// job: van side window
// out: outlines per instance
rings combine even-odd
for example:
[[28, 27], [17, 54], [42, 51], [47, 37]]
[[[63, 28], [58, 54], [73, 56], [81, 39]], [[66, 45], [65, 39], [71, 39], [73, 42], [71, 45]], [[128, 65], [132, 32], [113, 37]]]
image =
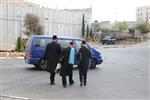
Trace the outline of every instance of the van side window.
[[[78, 41], [80, 40], [76, 41], [76, 49], [78, 52], [79, 48], [80, 50], [81, 44], [82, 41]], [[84, 45], [88, 48], [89, 48], [88, 44]]]
[[46, 47], [48, 43], [49, 43], [53, 40], [45, 38], [44, 38], [36, 38], [35, 41], [35, 47]]
[[71, 40], [58, 40], [58, 42], [61, 46], [63, 48], [67, 48], [70, 41], [71, 42], [73, 41]]
[[77, 52], [78, 52], [81, 46], [81, 41], [76, 41], [76, 48]]

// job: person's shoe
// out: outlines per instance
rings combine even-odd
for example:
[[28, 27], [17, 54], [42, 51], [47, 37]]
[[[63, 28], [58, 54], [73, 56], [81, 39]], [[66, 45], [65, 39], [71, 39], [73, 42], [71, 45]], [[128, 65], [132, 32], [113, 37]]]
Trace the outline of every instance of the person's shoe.
[[75, 82], [74, 81], [69, 84], [72, 85], [75, 83]]
[[80, 86], [83, 86], [83, 83], [80, 83]]
[[84, 82], [84, 86], [86, 86], [86, 82]]
[[51, 85], [55, 85], [55, 83], [53, 82], [51, 83], [49, 84]]
[[63, 87], [66, 88], [68, 86], [65, 84], [63, 84]]

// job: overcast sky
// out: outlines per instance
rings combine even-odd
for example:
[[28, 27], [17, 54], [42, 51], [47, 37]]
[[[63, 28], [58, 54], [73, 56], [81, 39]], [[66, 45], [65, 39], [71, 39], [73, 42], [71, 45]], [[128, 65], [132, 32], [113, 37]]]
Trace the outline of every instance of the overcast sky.
[[93, 20], [106, 21], [116, 21], [114, 20], [121, 21], [135, 21], [136, 17], [136, 7], [143, 6], [150, 6], [150, 0], [28, 0], [40, 4], [41, 6], [45, 6], [48, 7], [61, 9], [66, 8], [70, 9], [83, 8], [91, 7], [92, 4], [92, 16]]

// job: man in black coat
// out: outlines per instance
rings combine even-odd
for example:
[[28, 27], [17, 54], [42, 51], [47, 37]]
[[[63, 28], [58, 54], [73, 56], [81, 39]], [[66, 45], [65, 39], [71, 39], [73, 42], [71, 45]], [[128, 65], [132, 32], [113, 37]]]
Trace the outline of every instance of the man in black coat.
[[79, 72], [80, 86], [82, 86], [84, 82], [84, 87], [85, 85], [86, 87], [87, 75], [87, 71], [89, 67], [90, 60], [91, 56], [91, 52], [90, 51], [86, 46], [86, 42], [84, 41], [82, 41], [80, 50], [79, 51], [77, 55], [78, 59], [79, 59], [79, 63], [78, 68], [79, 66]]
[[[60, 72], [60, 76], [62, 76], [62, 83], [63, 87], [66, 87], [67, 85], [66, 76], [69, 76], [69, 81], [70, 85], [74, 84], [73, 77], [72, 79], [73, 75], [73, 64], [69, 64], [69, 60], [70, 54], [71, 49], [75, 49], [73, 47], [73, 43], [71, 42], [70, 41], [69, 46], [68, 48], [64, 48], [62, 54], [62, 60], [61, 58], [60, 62], [62, 65]], [[73, 55], [74, 57], [76, 56], [74, 55]]]
[[57, 43], [58, 40], [56, 35], [54, 35], [52, 39], [53, 39], [53, 41], [47, 45], [45, 52], [44, 60], [45, 59], [47, 63], [47, 71], [50, 72], [50, 81], [51, 83], [49, 84], [54, 85], [55, 83], [54, 84], [55, 79], [54, 81], [55, 76], [55, 72], [56, 66], [60, 57], [61, 52], [61, 48], [60, 44]]

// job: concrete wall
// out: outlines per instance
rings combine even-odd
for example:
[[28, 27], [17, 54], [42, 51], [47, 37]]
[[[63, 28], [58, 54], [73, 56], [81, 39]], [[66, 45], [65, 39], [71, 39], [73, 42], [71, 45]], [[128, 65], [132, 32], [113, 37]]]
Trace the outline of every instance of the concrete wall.
[[83, 12], [85, 15], [85, 19], [86, 23], [90, 25], [92, 20], [92, 10], [91, 8], [83, 9], [76, 9], [72, 10], [64, 9], [58, 9], [42, 8], [38, 5], [32, 3], [26, 2], [4, 2], [0, 3], [0, 29], [1, 43], [0, 50], [11, 50], [15, 48], [17, 37], [22, 36], [25, 30], [24, 25], [24, 18], [27, 13], [35, 14], [35, 15], [39, 16], [41, 22], [44, 27], [45, 34], [47, 35], [51, 35], [55, 34], [61, 37], [61, 36], [74, 37], [81, 37], [82, 18]]

